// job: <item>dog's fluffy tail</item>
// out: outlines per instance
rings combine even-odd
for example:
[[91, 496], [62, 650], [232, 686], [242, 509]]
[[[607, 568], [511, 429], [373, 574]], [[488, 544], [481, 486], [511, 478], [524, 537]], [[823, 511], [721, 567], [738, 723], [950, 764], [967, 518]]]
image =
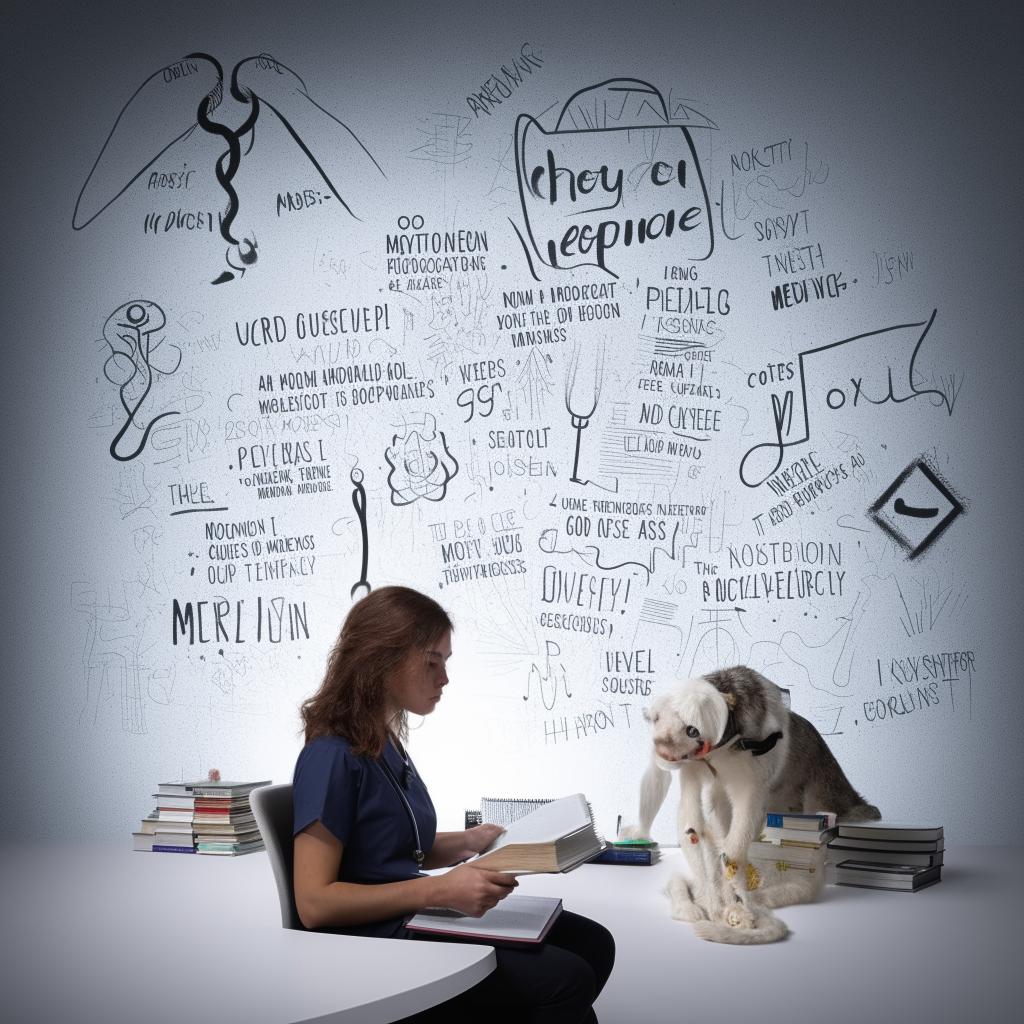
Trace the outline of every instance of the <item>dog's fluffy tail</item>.
[[781, 881], [776, 881], [760, 890], [759, 897], [763, 907], [778, 907], [813, 902], [819, 898], [825, 883], [824, 872], [819, 869], [813, 873], [788, 872], [791, 877]]
[[744, 945], [772, 943], [784, 939], [789, 933], [789, 929], [783, 921], [772, 913], [763, 910], [758, 913], [758, 927], [734, 927], [718, 921], [697, 921], [692, 924], [695, 933], [704, 940], [718, 943]]
[[880, 810], [876, 806], [865, 803], [860, 803], [849, 809], [846, 813], [841, 816], [840, 821], [849, 823], [873, 821], [880, 820], [882, 816]]

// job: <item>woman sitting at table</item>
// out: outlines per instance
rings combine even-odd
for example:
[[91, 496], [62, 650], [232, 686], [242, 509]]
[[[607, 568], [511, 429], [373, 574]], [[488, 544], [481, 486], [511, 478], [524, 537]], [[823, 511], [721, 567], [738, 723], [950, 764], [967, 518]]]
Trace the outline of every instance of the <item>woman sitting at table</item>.
[[[383, 587], [358, 600], [346, 617], [318, 692], [301, 705], [306, 744], [298, 757], [294, 775], [294, 892], [299, 915], [305, 927], [369, 936], [416, 938], [402, 923], [410, 915], [429, 907], [446, 907], [478, 917], [511, 893], [517, 884], [515, 876], [462, 864], [435, 876], [422, 875], [419, 870], [453, 866], [488, 847], [503, 829], [488, 823], [460, 832], [436, 832], [436, 815], [428, 792], [406, 750], [408, 714], [428, 715], [437, 707], [448, 681], [446, 663], [451, 654], [451, 619], [436, 601], [407, 587]], [[592, 1007], [614, 963], [614, 941], [603, 925], [563, 910], [540, 949], [496, 948], [497, 968], [474, 988], [415, 1019], [493, 1021], [503, 1017], [520, 1022], [597, 1022]]]

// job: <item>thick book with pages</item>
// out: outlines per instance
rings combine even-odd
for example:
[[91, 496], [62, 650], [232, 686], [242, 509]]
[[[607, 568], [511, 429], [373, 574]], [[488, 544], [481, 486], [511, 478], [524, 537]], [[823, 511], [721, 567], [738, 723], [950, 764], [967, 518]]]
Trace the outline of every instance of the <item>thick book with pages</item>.
[[542, 943], [563, 908], [558, 898], [510, 895], [480, 917], [471, 917], [451, 911], [429, 909], [415, 915], [406, 922], [406, 927], [414, 931], [473, 941], [486, 941], [498, 943], [537, 944]]
[[882, 821], [842, 824], [838, 825], [838, 836], [842, 839], [852, 839], [886, 841], [941, 842], [944, 838], [943, 826], [921, 826], [902, 824], [894, 824]]
[[941, 881], [941, 866], [937, 865], [929, 867], [913, 865], [884, 865], [852, 860], [844, 860], [837, 865], [834, 872], [836, 884], [881, 889], [888, 889], [906, 891], [915, 891]]
[[893, 840], [878, 840], [839, 835], [833, 838], [828, 845], [830, 850], [911, 851], [919, 853], [938, 853], [944, 851], [944, 839], [925, 841]]
[[575, 794], [545, 804], [511, 824], [487, 849], [468, 862], [481, 868], [518, 874], [533, 873], [553, 873], [570, 871], [601, 853], [606, 847], [605, 841], [596, 832], [589, 804], [583, 794]]

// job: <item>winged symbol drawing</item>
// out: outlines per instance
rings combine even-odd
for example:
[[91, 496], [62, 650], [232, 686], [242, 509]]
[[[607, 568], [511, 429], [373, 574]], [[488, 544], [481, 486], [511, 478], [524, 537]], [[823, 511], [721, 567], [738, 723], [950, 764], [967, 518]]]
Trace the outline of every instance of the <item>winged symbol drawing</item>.
[[133, 94], [118, 115], [77, 197], [72, 219], [74, 230], [86, 228], [132, 187], [173, 146], [199, 130], [224, 141], [225, 147], [211, 168], [226, 198], [226, 207], [219, 219], [219, 233], [227, 245], [225, 256], [228, 267], [211, 282], [218, 285], [242, 275], [257, 262], [258, 247], [254, 232], [244, 235], [234, 227], [242, 208], [233, 181], [244, 157], [252, 150], [257, 122], [265, 109], [272, 113], [349, 216], [357, 220], [370, 205], [370, 197], [385, 175], [377, 161], [347, 125], [313, 99], [300, 75], [266, 53], [240, 60], [230, 73], [229, 95], [242, 106], [237, 127], [218, 119], [224, 98], [224, 70], [212, 55], [195, 52], [151, 74]]

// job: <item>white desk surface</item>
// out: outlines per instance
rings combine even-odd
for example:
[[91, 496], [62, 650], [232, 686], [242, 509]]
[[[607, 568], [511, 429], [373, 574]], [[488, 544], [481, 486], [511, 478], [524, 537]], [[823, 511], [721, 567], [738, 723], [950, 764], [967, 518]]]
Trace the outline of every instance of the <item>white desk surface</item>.
[[733, 1024], [935, 1024], [1021, 1020], [1024, 1001], [1021, 925], [1024, 902], [1024, 847], [959, 847], [946, 848], [942, 882], [914, 894], [829, 885], [819, 903], [778, 909], [793, 934], [778, 944], [745, 947], [714, 944], [697, 939], [689, 925], [672, 920], [660, 888], [685, 863], [679, 849], [663, 850], [663, 862], [653, 867], [588, 865], [566, 876], [535, 876], [522, 882], [521, 892], [562, 896], [565, 907], [599, 920], [614, 933], [617, 946], [616, 966], [595, 1008], [601, 1024]]
[[[3, 937], [0, 977], [4, 1020], [47, 1022], [252, 1022], [336, 1021], [375, 1024], [395, 1019], [474, 984], [490, 970], [490, 949], [477, 946], [399, 942], [291, 932], [280, 928], [277, 899], [265, 853], [233, 858], [133, 853], [123, 844], [0, 846]], [[873, 1024], [1019, 1020], [1020, 924], [1024, 898], [1023, 848], [953, 847], [947, 850], [942, 882], [915, 894], [828, 886], [821, 903], [780, 909], [793, 934], [782, 943], [740, 948], [702, 942], [686, 924], [671, 920], [660, 888], [684, 862], [678, 849], [664, 850], [662, 863], [652, 868], [588, 865], [568, 874], [523, 877], [520, 893], [562, 896], [566, 908], [593, 917], [609, 927], [618, 942], [616, 968], [596, 1007], [601, 1024], [755, 1021], [759, 1024]]]
[[0, 957], [0, 1018], [14, 1022], [105, 1024], [232, 1024], [285, 1024], [302, 1021], [384, 1024], [445, 1000], [474, 985], [493, 969], [493, 950], [486, 946], [373, 939], [300, 932], [281, 928], [277, 894], [267, 854], [260, 852], [236, 858], [132, 852], [129, 839], [120, 844], [0, 844], [0, 916], [3, 922], [3, 953]]

